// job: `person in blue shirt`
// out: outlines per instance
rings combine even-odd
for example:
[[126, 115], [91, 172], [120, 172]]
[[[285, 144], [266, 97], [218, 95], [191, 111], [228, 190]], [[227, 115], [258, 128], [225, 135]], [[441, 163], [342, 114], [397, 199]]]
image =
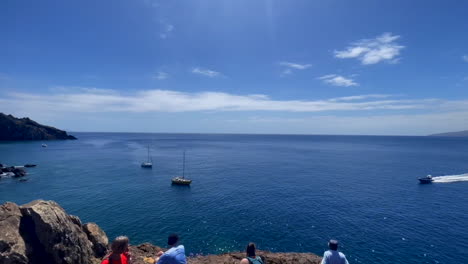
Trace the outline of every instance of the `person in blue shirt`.
[[176, 234], [171, 234], [168, 238], [168, 244], [170, 248], [165, 252], [160, 251], [157, 255], [156, 263], [159, 264], [185, 264], [187, 263], [185, 253], [185, 249], [183, 245], [178, 245], [179, 240], [179, 236]]
[[330, 250], [325, 251], [322, 260], [321, 264], [349, 264], [344, 254], [340, 252], [338, 252], [338, 241], [333, 239], [329, 241], [328, 245]]

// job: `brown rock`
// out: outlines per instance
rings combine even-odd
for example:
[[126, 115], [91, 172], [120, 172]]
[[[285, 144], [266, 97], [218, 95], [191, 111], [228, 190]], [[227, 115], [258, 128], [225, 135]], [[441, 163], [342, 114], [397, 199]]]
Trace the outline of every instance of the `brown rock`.
[[37, 200], [20, 207], [24, 218], [27, 218], [28, 225], [32, 227], [37, 238], [38, 243], [33, 243], [35, 254], [41, 254], [41, 262], [59, 264], [87, 264], [95, 262], [94, 256], [92, 248], [92, 244], [88, 239], [86, 234], [58, 204], [52, 201]]
[[28, 263], [27, 251], [25, 243], [20, 233], [21, 215], [22, 217], [19, 207], [13, 203], [8, 202], [0, 206], [0, 263], [5, 264], [24, 264]]
[[94, 255], [98, 258], [102, 258], [107, 252], [107, 247], [109, 242], [108, 239], [107, 235], [105, 233], [97, 224], [93, 223], [88, 223], [83, 226], [83, 229], [87, 235], [89, 240], [92, 242], [93, 246]]
[[[264, 251], [257, 251], [257, 255], [262, 257], [265, 263], [270, 264], [321, 264], [321, 258], [316, 255], [308, 253], [275, 253]], [[188, 263], [193, 264], [206, 264], [210, 263], [231, 264], [238, 264], [245, 256], [245, 252], [238, 252], [236, 253], [229, 253], [218, 255], [197, 256], [188, 258]]]
[[[321, 257], [310, 253], [275, 253], [264, 251], [257, 251], [257, 255], [261, 256], [265, 260], [265, 264], [321, 264]], [[218, 255], [208, 255], [189, 257], [187, 259], [189, 264], [239, 264], [240, 262], [245, 256], [245, 252], [235, 252], [233, 253], [229, 253]], [[154, 260], [155, 254], [163, 249], [148, 243], [137, 246], [130, 246], [130, 253], [132, 254], [133, 264], [151, 264], [151, 260]]]

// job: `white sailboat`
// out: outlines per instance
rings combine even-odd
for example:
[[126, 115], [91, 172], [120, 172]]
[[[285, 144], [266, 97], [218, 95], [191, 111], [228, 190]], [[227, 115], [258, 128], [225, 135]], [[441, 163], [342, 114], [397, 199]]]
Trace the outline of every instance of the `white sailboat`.
[[177, 185], [190, 185], [192, 181], [193, 180], [187, 179], [185, 177], [185, 150], [183, 153], [183, 170], [182, 177], [176, 177], [172, 179], [172, 184]]
[[148, 154], [147, 161], [142, 163], [141, 166], [141, 167], [146, 168], [152, 168], [152, 159], [150, 158], [150, 154], [149, 145], [148, 147]]

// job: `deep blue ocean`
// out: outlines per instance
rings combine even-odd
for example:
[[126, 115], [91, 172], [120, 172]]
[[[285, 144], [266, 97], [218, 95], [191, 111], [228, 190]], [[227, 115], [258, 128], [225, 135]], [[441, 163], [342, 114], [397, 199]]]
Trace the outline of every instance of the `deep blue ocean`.
[[[468, 174], [468, 138], [456, 138], [369, 136], [238, 135], [209, 134], [72, 133], [80, 139], [75, 141], [47, 141], [48, 148], [41, 148], [42, 142], [0, 142], [0, 163], [11, 165], [38, 164], [37, 168], [29, 168], [28, 182], [6, 177], [0, 180], [0, 202], [11, 201], [21, 204], [37, 199], [55, 200], [71, 214], [77, 215], [85, 222], [96, 222], [111, 238], [121, 234], [129, 236], [132, 245], [148, 241], [164, 247], [168, 233], [179, 233], [188, 254], [203, 254], [242, 250], [249, 241], [256, 242], [261, 249], [282, 252], [289, 251], [323, 253], [330, 238], [337, 238], [350, 263], [468, 263]], [[186, 149], [186, 176], [193, 180], [191, 187], [171, 186], [171, 178], [182, 174], [182, 153]], [[435, 176], [450, 175], [436, 178], [435, 184], [419, 185], [417, 179], [428, 174]], [[153, 169], [142, 169], [139, 164], [146, 159], [149, 144], [154, 165]]]

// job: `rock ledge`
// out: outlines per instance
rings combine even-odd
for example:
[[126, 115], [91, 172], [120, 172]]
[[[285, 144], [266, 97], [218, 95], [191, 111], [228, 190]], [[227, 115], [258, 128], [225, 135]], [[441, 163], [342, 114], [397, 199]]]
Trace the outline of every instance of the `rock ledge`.
[[[21, 206], [8, 202], [0, 206], [0, 264], [99, 264], [107, 251], [109, 241], [105, 232], [94, 223], [83, 224], [77, 216], [68, 215], [62, 207], [53, 201], [36, 200]], [[321, 258], [313, 254], [305, 253], [276, 253], [259, 251], [258, 255], [262, 256], [268, 264], [320, 264]], [[193, 256], [188, 258], [188, 263], [195, 264], [215, 263], [220, 264], [238, 264], [244, 256], [240, 251], [218, 255]], [[145, 243], [137, 246], [130, 246], [130, 251], [133, 257], [133, 264], [148, 264], [154, 261], [153, 257], [162, 249], [149, 243]]]

